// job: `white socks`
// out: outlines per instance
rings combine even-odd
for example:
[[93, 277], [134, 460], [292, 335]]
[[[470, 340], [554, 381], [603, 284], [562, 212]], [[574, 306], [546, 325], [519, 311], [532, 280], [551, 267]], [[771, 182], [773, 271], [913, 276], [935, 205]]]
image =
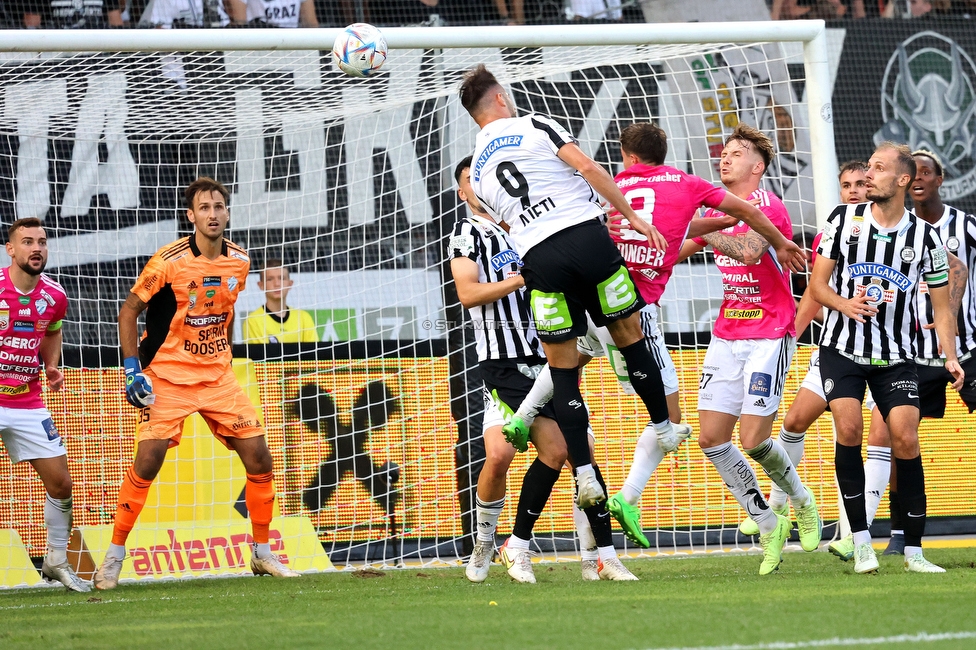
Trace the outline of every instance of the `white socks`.
[[[795, 469], [803, 459], [805, 435], [805, 432], [798, 433], [790, 432], [781, 427], [778, 439], [779, 444], [785, 451], [789, 457]], [[774, 508], [782, 508], [787, 503], [787, 494], [774, 483], [771, 488], [769, 499], [770, 506]]]
[[44, 505], [44, 519], [47, 531], [48, 560], [53, 564], [63, 564], [66, 560], [66, 550], [69, 542], [72, 519], [72, 498], [62, 499], [55, 499], [46, 493]]
[[704, 454], [709, 458], [739, 504], [755, 522], [759, 528], [761, 534], [768, 534], [776, 528], [778, 520], [775, 514], [768, 505], [759, 486], [753, 469], [739, 449], [729, 441], [717, 446], [703, 449]]
[[573, 516], [577, 535], [580, 547], [581, 560], [597, 560], [599, 556], [596, 541], [593, 535], [589, 521], [585, 513], [579, 509], [573, 499]]
[[550, 367], [547, 363], [536, 378], [533, 386], [528, 393], [515, 413], [515, 416], [521, 418], [527, 426], [531, 426], [542, 407], [551, 400], [553, 393], [553, 383], [550, 371]]
[[108, 551], [106, 552], [106, 556], [121, 560], [125, 558], [126, 552], [125, 546], [112, 543], [110, 543]]
[[803, 507], [809, 502], [809, 495], [800, 480], [799, 476], [786, 452], [778, 442], [770, 438], [764, 441], [754, 448], [747, 450], [748, 454], [761, 465], [773, 482], [777, 486], [786, 493], [795, 508]]
[[656, 432], [653, 425], [646, 427], [638, 441], [635, 449], [633, 461], [622, 489], [625, 500], [631, 505], [637, 504], [643, 491], [651, 476], [666, 455], [661, 449], [657, 441]]
[[513, 534], [508, 539], [506, 543], [507, 548], [514, 550], [526, 550], [526, 551], [530, 549], [530, 540], [525, 540], [520, 538]]
[[504, 506], [505, 502], [504, 495], [501, 499], [487, 503], [482, 501], [480, 497], [476, 497], [477, 529], [477, 540], [494, 542], [494, 538], [497, 527], [497, 522]]
[[254, 544], [253, 549], [253, 553], [255, 557], [259, 559], [263, 559], [271, 556], [270, 543], [266, 543], [264, 544]]
[[615, 549], [612, 545], [607, 547], [600, 547], [598, 550], [599, 555], [599, 559], [605, 562], [611, 560], [615, 559], [618, 557]]
[[867, 450], [867, 459], [864, 464], [865, 480], [865, 507], [868, 526], [873, 522], [882, 497], [889, 482], [891, 467], [891, 448], [868, 445]]

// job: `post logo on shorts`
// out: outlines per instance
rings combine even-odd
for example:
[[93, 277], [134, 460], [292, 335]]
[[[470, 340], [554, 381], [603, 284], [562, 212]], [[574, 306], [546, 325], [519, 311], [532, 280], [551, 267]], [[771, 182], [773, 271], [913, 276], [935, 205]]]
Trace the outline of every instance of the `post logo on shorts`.
[[573, 323], [564, 294], [560, 292], [548, 293], [537, 290], [532, 290], [531, 303], [537, 330], [550, 334], [555, 335], [569, 331], [572, 327]]
[[597, 288], [603, 314], [607, 316], [613, 316], [621, 313], [633, 305], [637, 300], [637, 293], [632, 280], [625, 266], [621, 265], [619, 269], [610, 278], [599, 284]]
[[765, 397], [770, 397], [772, 386], [772, 376], [767, 373], [753, 372], [750, 378], [749, 387], [749, 394]]

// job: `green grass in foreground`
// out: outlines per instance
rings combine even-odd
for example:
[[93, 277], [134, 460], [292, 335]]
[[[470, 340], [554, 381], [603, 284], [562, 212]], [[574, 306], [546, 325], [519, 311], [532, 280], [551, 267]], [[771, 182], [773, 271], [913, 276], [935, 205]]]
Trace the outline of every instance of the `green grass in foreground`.
[[[950, 570], [944, 575], [907, 575], [898, 558], [881, 557], [881, 574], [861, 577], [827, 553], [789, 553], [779, 573], [762, 579], [757, 574], [759, 556], [724, 555], [701, 558], [626, 561], [641, 583], [582, 583], [577, 563], [537, 565], [537, 585], [514, 584], [500, 565], [495, 565], [487, 583], [469, 584], [460, 569], [419, 569], [387, 571], [376, 577], [350, 572], [304, 576], [290, 580], [248, 578], [124, 585], [112, 592], [73, 595], [58, 589], [0, 591], [0, 648], [262, 648], [516, 648], [539, 647], [582, 648], [628, 648], [797, 642], [821, 639], [878, 637], [905, 634], [976, 631], [976, 549], [931, 549], [926, 556]], [[925, 648], [973, 648], [976, 638], [923, 644]]]

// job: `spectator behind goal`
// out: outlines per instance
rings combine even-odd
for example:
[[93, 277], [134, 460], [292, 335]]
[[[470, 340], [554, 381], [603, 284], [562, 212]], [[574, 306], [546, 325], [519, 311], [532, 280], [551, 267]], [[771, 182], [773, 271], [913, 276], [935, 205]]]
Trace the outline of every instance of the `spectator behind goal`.
[[261, 271], [258, 286], [265, 294], [266, 301], [264, 305], [248, 315], [243, 325], [244, 343], [282, 343], [315, 342], [319, 340], [315, 324], [310, 313], [304, 310], [287, 307], [287, 296], [293, 285], [289, 269], [280, 259], [268, 258]]

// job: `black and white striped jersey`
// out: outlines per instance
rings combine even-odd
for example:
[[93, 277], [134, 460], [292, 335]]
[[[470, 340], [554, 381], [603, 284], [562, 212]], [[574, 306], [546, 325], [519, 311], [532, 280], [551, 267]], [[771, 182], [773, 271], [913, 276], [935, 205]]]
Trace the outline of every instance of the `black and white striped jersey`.
[[853, 205], [838, 205], [828, 218], [817, 253], [837, 262], [828, 284], [845, 300], [866, 294], [878, 313], [860, 323], [838, 311], [828, 310], [820, 345], [830, 347], [851, 356], [873, 361], [911, 360], [916, 358], [916, 299], [920, 281], [925, 280], [929, 287], [945, 286], [948, 281], [948, 260], [946, 251], [935, 229], [906, 209], [900, 222], [894, 228], [881, 228], [871, 216], [871, 202]]
[[[972, 289], [972, 275], [976, 258], [976, 217], [964, 213], [956, 208], [946, 205], [941, 219], [933, 225], [949, 253], [956, 255], [969, 270], [969, 281], [962, 299], [958, 316], [957, 356], [961, 356], [976, 349], [976, 306]], [[927, 325], [934, 324], [934, 315], [928, 292], [927, 283], [923, 282], [919, 286], [918, 305], [918, 358], [935, 359], [945, 356], [939, 354], [938, 339], [935, 329], [925, 329]]]
[[[541, 344], [537, 335], [526, 290], [521, 288], [492, 303], [473, 307], [468, 310], [474, 330], [479, 361], [506, 359], [534, 356], [544, 356]], [[456, 224], [449, 245], [449, 259], [465, 257], [476, 262], [479, 267], [479, 282], [499, 282], [520, 273], [522, 262], [505, 231], [489, 219], [477, 216], [461, 218]]]

